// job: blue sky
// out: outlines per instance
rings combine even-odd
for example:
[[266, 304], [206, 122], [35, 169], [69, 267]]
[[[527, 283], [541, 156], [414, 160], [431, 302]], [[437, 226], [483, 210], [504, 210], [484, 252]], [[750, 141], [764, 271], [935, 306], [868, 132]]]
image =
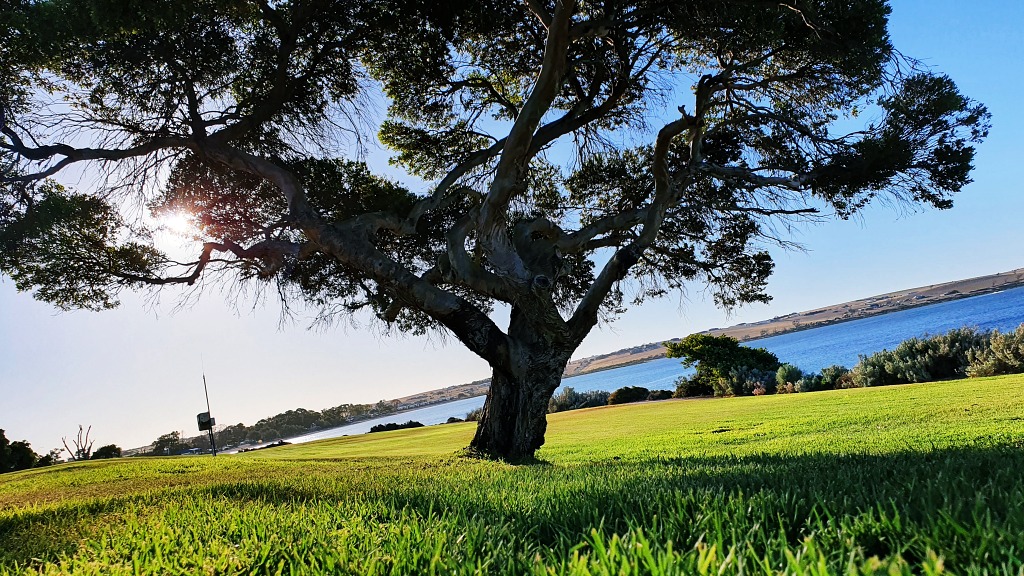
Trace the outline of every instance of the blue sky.
[[[168, 289], [156, 299], [125, 293], [120, 309], [103, 313], [61, 312], [16, 292], [10, 279], [0, 278], [0, 425], [10, 439], [28, 439], [38, 453], [60, 446], [61, 436], [73, 436], [79, 424], [92, 425], [96, 446], [113, 442], [125, 448], [147, 444], [161, 434], [177, 429], [195, 435], [195, 414], [205, 409], [201, 375], [205, 367], [214, 415], [220, 424], [247, 423], [295, 407], [319, 409], [343, 403], [370, 402], [487, 377], [487, 365], [458, 344], [436, 336], [428, 338], [383, 335], [368, 326], [343, 323], [325, 332], [309, 332], [304, 321], [281, 326], [277, 303], [227, 302], [227, 295], [211, 290], [191, 306], [176, 309], [178, 293]], [[985, 103], [992, 113], [993, 130], [976, 158], [975, 182], [958, 197], [954, 209], [906, 214], [883, 206], [873, 206], [856, 219], [802, 228], [794, 238], [805, 246], [806, 252], [773, 252], [778, 266], [769, 286], [774, 302], [736, 310], [730, 318], [704, 300], [701, 286], [692, 286], [685, 297], [674, 296], [634, 309], [612, 324], [595, 330], [576, 354], [580, 357], [680, 336], [712, 327], [750, 321], [895, 290], [1024, 267], [1024, 202], [1020, 182], [1024, 117], [1020, 103], [1024, 88], [1024, 1], [994, 0], [967, 3], [953, 0], [895, 0], [890, 31], [899, 50], [951, 76], [966, 94]]]

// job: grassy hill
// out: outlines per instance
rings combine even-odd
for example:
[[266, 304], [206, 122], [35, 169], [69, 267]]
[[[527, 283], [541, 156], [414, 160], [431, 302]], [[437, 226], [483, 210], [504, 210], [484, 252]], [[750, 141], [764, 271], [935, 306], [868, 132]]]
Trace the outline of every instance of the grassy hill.
[[457, 455], [472, 435], [473, 424], [456, 424], [329, 440], [235, 456], [136, 459], [79, 463], [0, 476], [0, 573], [105, 573], [556, 574], [759, 574], [1024, 573], [1024, 377], [1016, 376], [884, 388], [731, 399], [671, 401], [551, 414], [548, 441], [535, 465], [516, 467]]

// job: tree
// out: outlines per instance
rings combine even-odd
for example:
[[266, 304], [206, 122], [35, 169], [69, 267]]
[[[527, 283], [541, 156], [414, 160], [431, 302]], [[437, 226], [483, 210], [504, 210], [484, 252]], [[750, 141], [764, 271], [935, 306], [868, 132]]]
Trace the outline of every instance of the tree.
[[35, 467], [40, 460], [39, 455], [34, 452], [28, 442], [24, 441], [9, 441], [6, 437], [4, 430], [0, 428], [0, 473], [17, 471]]
[[[702, 391], [707, 390], [722, 391], [729, 388], [733, 394], [739, 395], [746, 380], [746, 373], [750, 371], [765, 371], [774, 373], [780, 366], [778, 358], [772, 353], [763, 348], [752, 348], [740, 345], [737, 339], [727, 336], [713, 336], [705, 334], [692, 334], [677, 342], [666, 342], [667, 357], [684, 359], [682, 364], [689, 368], [695, 368], [696, 374], [684, 383], [686, 387]], [[732, 385], [724, 387], [720, 383], [724, 380], [732, 381]]]
[[82, 425], [79, 425], [79, 429], [76, 437], [72, 439], [72, 444], [74, 449], [68, 446], [68, 442], [66, 437], [62, 437], [62, 442], [72, 461], [89, 460], [92, 453], [92, 447], [95, 440], [90, 440], [89, 436], [91, 432], [91, 425], [88, 429], [84, 429]]
[[96, 449], [92, 454], [91, 459], [103, 459], [118, 458], [122, 457], [122, 449], [114, 444], [109, 444]]
[[154, 442], [150, 454], [155, 456], [174, 455], [190, 448], [182, 442], [180, 432], [176, 431], [159, 436]]
[[[444, 330], [490, 364], [493, 379], [471, 448], [510, 460], [529, 459], [544, 441], [546, 408], [570, 356], [595, 325], [638, 302], [702, 281], [722, 307], [763, 300], [772, 262], [765, 244], [788, 242], [782, 233], [794, 222], [850, 216], [875, 199], [949, 209], [952, 195], [968, 183], [975, 147], [988, 131], [987, 110], [959, 93], [953, 82], [902, 57], [889, 42], [885, 0], [559, 0], [282, 0], [196, 0], [143, 6], [123, 0], [6, 0], [0, 19], [0, 138], [5, 186], [0, 207], [0, 269], [22, 289], [61, 308], [105, 309], [116, 305], [119, 290], [220, 279], [275, 287], [284, 300], [312, 306], [324, 322], [365, 311], [396, 331]], [[196, 260], [178, 263], [152, 245], [146, 223], [126, 216], [143, 204], [157, 214], [180, 214], [196, 225]], [[410, 190], [353, 161], [360, 143], [372, 138], [371, 108], [386, 97], [388, 108], [376, 137], [394, 151], [393, 166], [424, 182]], [[62, 169], [95, 164], [110, 176], [92, 189], [71, 190], [50, 179]], [[490, 317], [500, 303], [510, 316], [505, 331]]]
[[63, 453], [63, 449], [57, 448], [53, 448], [45, 455], [40, 457], [36, 463], [36, 467], [42, 467], [51, 466], [62, 462], [61, 455]]

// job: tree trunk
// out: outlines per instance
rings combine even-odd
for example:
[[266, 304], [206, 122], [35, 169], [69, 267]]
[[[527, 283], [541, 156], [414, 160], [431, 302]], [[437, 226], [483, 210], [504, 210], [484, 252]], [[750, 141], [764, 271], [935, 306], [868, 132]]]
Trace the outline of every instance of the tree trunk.
[[519, 333], [512, 354], [512, 371], [494, 369], [490, 386], [475, 436], [470, 445], [471, 449], [490, 456], [513, 462], [529, 461], [543, 444], [546, 430], [546, 417], [549, 401], [558, 386], [572, 350], [547, 337], [542, 327], [522, 325], [523, 317], [514, 311], [510, 335]]

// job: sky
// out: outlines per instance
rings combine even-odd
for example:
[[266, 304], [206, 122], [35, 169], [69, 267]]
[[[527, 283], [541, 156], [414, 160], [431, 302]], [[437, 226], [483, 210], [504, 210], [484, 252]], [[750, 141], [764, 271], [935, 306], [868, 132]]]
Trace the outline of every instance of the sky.
[[[119, 309], [102, 312], [61, 312], [16, 290], [10, 278], [0, 277], [0, 426], [10, 440], [28, 440], [41, 455], [76, 435], [79, 424], [91, 427], [96, 446], [114, 443], [124, 448], [143, 446], [171, 430], [197, 436], [195, 415], [205, 410], [202, 375], [207, 375], [212, 412], [219, 424], [250, 423], [292, 408], [320, 409], [345, 403], [368, 403], [489, 377], [488, 365], [451, 338], [387, 335], [365, 322], [344, 322], [328, 330], [310, 331], [304, 318], [282, 324], [279, 305], [270, 297], [259, 303], [211, 289], [188, 306], [180, 306], [180, 293], [168, 288], [156, 296], [123, 292]], [[990, 107], [993, 129], [978, 151], [974, 181], [957, 198], [953, 210], [909, 213], [874, 205], [855, 219], [803, 227], [792, 238], [803, 245], [804, 251], [773, 250], [777, 268], [769, 284], [772, 304], [742, 307], [728, 315], [705, 300], [702, 286], [632, 309], [612, 324], [595, 329], [575, 354], [577, 358], [687, 335], [701, 330], [757, 320], [896, 290], [1024, 268], [1024, 201], [1020, 181], [1024, 116], [1019, 100], [1024, 92], [1024, 2], [1013, 0], [894, 0], [889, 32], [897, 49], [952, 77], [964, 93]]]

